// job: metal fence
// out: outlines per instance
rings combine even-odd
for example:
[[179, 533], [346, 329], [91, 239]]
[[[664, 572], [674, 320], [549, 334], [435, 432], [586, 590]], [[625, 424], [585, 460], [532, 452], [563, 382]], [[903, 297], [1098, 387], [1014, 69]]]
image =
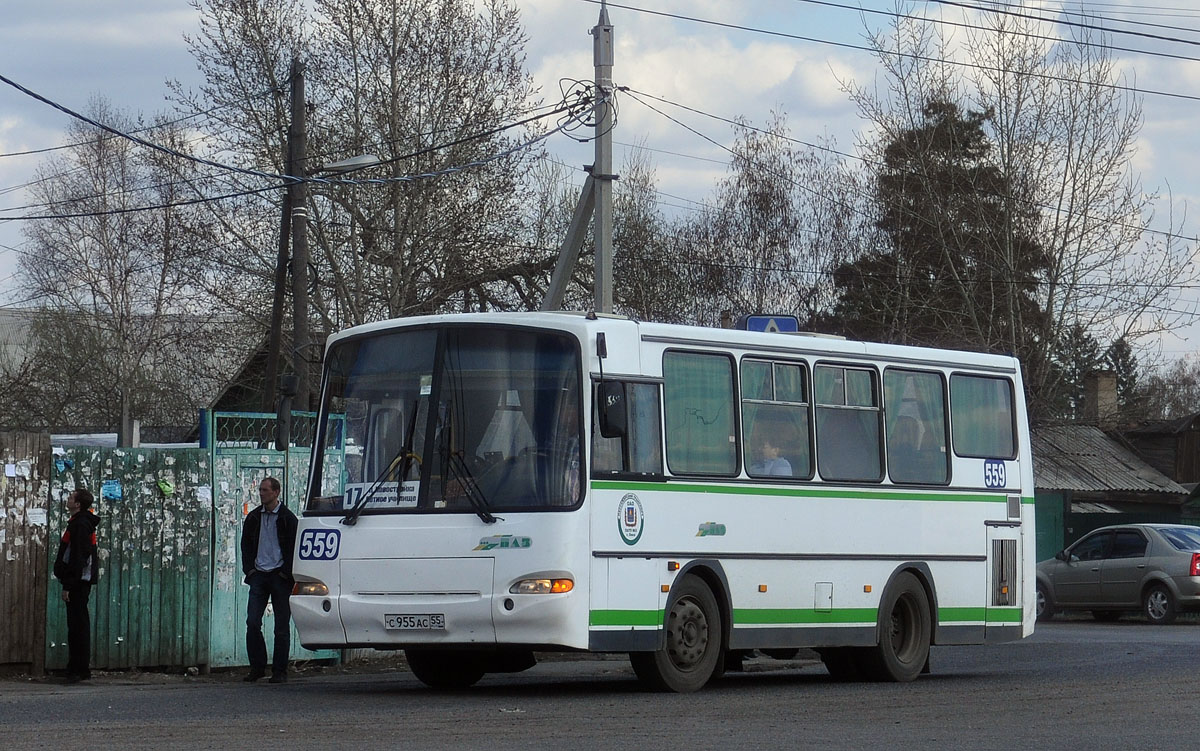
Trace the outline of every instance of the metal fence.
[[[212, 527], [211, 457], [208, 451], [195, 449], [83, 448], [64, 449], [55, 465], [50, 491], [50, 527], [57, 532], [66, 527], [65, 497], [76, 487], [86, 487], [95, 495], [95, 512], [100, 518], [98, 537], [99, 574], [92, 592], [92, 664], [98, 669], [161, 666], [204, 666], [210, 662], [208, 633], [211, 615]], [[47, 602], [46, 668], [64, 668], [67, 661], [65, 606], [53, 595]]]

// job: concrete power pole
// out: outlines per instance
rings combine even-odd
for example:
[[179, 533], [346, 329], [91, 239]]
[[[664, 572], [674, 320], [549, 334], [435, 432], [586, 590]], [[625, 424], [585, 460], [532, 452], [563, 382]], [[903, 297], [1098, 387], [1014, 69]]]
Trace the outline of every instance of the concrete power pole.
[[613, 219], [612, 206], [612, 182], [618, 177], [612, 173], [612, 106], [613, 28], [609, 21], [606, 5], [602, 3], [597, 25], [592, 28], [595, 84], [593, 111], [595, 124], [595, 161], [591, 166], [565, 238], [559, 249], [559, 255], [550, 285], [540, 307], [544, 311], [560, 309], [568, 280], [578, 258], [589, 218], [593, 219], [595, 251], [594, 310], [599, 313], [611, 313], [613, 309], [612, 248]]

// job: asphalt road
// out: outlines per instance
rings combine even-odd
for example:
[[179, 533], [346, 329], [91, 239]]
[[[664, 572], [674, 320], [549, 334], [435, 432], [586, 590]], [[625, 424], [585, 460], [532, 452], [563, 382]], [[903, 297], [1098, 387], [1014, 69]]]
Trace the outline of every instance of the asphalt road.
[[109, 673], [83, 684], [65, 686], [52, 680], [0, 680], [0, 749], [53, 748], [262, 748], [526, 749], [568, 745], [569, 749], [656, 748], [983, 749], [1184, 749], [1200, 747], [1200, 721], [1195, 698], [1200, 680], [1200, 622], [1155, 627], [1132, 619], [1108, 625], [1079, 620], [1040, 625], [1034, 637], [1019, 643], [972, 647], [934, 647], [931, 673], [910, 684], [833, 684], [820, 665], [804, 659], [782, 662], [761, 658], [694, 695], [654, 694], [641, 689], [624, 658], [583, 659], [549, 656], [534, 669], [520, 674], [488, 676], [467, 693], [428, 691], [396, 664], [304, 669], [287, 685], [246, 684], [232, 671], [190, 678], [176, 675]]

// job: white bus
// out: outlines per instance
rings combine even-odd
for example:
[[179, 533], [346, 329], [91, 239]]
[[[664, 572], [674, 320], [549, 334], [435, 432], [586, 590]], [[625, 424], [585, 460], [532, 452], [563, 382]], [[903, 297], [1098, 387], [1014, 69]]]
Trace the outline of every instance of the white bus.
[[344, 449], [344, 466], [327, 474], [315, 460], [298, 532], [292, 612], [302, 643], [309, 648], [403, 649], [415, 677], [435, 688], [467, 687], [488, 673], [532, 667], [535, 651], [627, 652], [639, 679], [661, 690], [695, 691], [751, 651], [783, 657], [814, 647], [835, 679], [909, 681], [928, 668], [929, 646], [1015, 640], [1032, 634], [1035, 618], [1033, 476], [1020, 366], [1012, 357], [857, 342], [819, 336], [677, 326], [577, 313], [488, 313], [420, 317], [359, 326], [333, 336], [328, 343], [314, 456]]

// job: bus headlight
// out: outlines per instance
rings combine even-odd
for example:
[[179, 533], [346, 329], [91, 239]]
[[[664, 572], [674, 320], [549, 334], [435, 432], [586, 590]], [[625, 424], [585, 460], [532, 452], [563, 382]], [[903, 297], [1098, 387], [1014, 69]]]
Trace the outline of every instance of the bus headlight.
[[291, 595], [307, 595], [324, 596], [329, 594], [329, 589], [325, 584], [319, 581], [297, 581], [294, 585]]
[[510, 593], [517, 594], [540, 594], [563, 593], [572, 591], [574, 586], [573, 579], [528, 579], [519, 581], [510, 587]]

